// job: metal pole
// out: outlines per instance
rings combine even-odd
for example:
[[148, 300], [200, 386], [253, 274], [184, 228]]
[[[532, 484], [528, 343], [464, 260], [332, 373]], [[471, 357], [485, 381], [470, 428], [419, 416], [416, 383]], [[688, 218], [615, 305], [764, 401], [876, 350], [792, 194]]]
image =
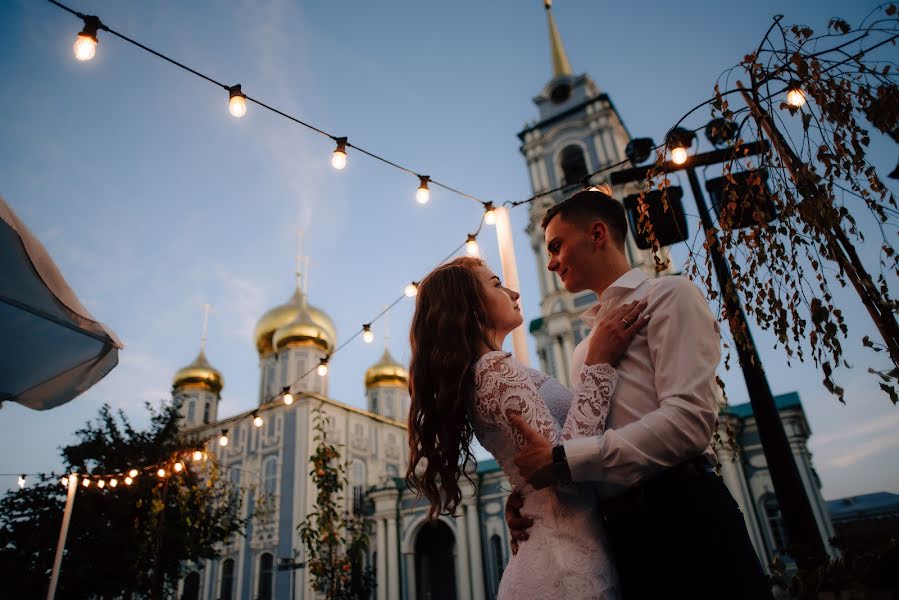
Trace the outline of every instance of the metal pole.
[[76, 492], [78, 484], [78, 478], [76, 474], [69, 475], [69, 482], [67, 490], [67, 496], [60, 533], [58, 540], [48, 593], [47, 600], [54, 600], [65, 546]]
[[729, 316], [729, 323], [742, 369], [768, 468], [790, 538], [790, 545], [795, 548], [797, 562], [801, 568], [821, 564], [826, 558], [826, 552], [807, 493], [805, 489], [750, 330], [711, 218], [695, 169], [691, 166], [685, 168], [697, 207], [720, 290]]

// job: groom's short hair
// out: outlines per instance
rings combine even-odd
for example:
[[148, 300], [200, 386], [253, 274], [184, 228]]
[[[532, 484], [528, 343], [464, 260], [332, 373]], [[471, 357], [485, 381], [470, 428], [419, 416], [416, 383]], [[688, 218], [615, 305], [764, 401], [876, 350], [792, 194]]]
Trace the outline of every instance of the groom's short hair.
[[[622, 203], [612, 197], [610, 193], [598, 190], [584, 190], [573, 195], [562, 202], [548, 209], [542, 221], [542, 226], [544, 230], [556, 215], [570, 223], [583, 223], [595, 220], [601, 220], [607, 226], [617, 242], [623, 246], [627, 233], [627, 221]], [[608, 192], [612, 191], [607, 186]]]

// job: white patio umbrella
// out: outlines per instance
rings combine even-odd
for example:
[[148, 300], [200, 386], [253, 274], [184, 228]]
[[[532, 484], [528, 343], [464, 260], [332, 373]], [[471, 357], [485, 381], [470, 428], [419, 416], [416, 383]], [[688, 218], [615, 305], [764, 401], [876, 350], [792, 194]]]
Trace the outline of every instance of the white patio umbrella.
[[95, 320], [80, 302], [41, 243], [17, 217], [4, 200], [0, 197], [0, 402], [14, 401], [36, 410], [46, 410], [68, 402], [103, 378], [118, 363], [118, 352], [123, 346], [114, 333]]

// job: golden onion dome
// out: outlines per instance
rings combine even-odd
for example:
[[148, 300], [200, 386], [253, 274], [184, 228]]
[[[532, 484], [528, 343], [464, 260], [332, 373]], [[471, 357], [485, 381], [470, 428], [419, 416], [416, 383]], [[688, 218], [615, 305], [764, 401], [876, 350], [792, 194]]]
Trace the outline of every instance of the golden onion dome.
[[397, 361], [392, 356], [386, 348], [379, 362], [374, 365], [367, 370], [365, 376], [365, 387], [369, 388], [377, 386], [396, 385], [405, 387], [408, 386], [409, 376], [408, 371]]
[[[257, 322], [254, 332], [254, 340], [258, 353], [263, 356], [273, 351], [275, 347], [273, 338], [276, 331], [296, 319], [304, 302], [304, 295], [298, 286], [294, 293], [287, 303], [275, 307], [266, 312]], [[333, 322], [328, 315], [319, 309], [306, 303], [306, 310], [312, 322], [324, 331], [324, 338], [329, 347], [333, 348], [336, 338], [336, 329]]]
[[272, 344], [276, 351], [288, 347], [314, 345], [329, 353], [333, 347], [333, 342], [329, 337], [328, 332], [314, 320], [309, 311], [304, 299], [303, 299], [293, 320], [277, 329], [272, 337]]
[[211, 366], [207, 359], [203, 350], [201, 350], [196, 358], [193, 362], [177, 371], [173, 380], [173, 387], [178, 388], [184, 387], [193, 388], [200, 388], [208, 390], [218, 394], [222, 390], [224, 383], [223, 376], [218, 370]]

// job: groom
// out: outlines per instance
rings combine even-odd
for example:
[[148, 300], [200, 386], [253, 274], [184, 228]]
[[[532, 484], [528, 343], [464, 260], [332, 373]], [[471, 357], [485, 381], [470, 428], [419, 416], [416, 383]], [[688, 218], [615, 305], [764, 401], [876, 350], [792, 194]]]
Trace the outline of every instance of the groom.
[[[717, 424], [716, 370], [720, 359], [718, 326], [699, 290], [688, 279], [676, 276], [649, 279], [639, 268], [631, 269], [625, 250], [627, 226], [623, 205], [602, 191], [583, 191], [548, 210], [543, 221], [550, 271], [557, 273], [568, 292], [595, 291], [599, 301], [581, 317], [591, 327], [616, 306], [639, 299], [648, 300], [649, 324], [635, 339], [616, 367], [619, 373], [605, 432], [599, 436], [570, 440], [556, 447], [518, 418], [514, 422], [526, 440], [514, 460], [522, 475], [536, 488], [567, 482], [596, 482], [613, 557], [620, 575], [624, 599], [685, 598], [742, 598], [755, 600], [772, 598], [770, 588], [747, 534], [743, 517], [727, 488], [713, 470], [716, 459], [710, 444]], [[513, 494], [507, 504], [507, 517], [515, 544], [527, 539], [528, 520], [518, 513], [520, 496]], [[574, 349], [571, 382], [577, 381], [587, 353], [589, 336]]]

